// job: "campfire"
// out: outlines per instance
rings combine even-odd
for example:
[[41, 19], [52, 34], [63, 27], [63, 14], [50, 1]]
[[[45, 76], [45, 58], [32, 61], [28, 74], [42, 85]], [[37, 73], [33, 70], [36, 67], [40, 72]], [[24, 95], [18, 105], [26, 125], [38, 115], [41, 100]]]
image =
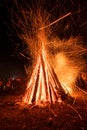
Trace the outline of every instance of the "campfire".
[[43, 104], [43, 105], [46, 104], [60, 102], [62, 101], [61, 96], [61, 95], [65, 94], [63, 89], [54, 71], [50, 66], [47, 60], [45, 52], [43, 48], [42, 49], [41, 54], [39, 55], [35, 68], [33, 72], [30, 80], [27, 87], [25, 94], [24, 99], [23, 99], [25, 103], [30, 104], [40, 105]]
[[[22, 4], [15, 2], [15, 3], [16, 10], [18, 11], [18, 14], [16, 14], [15, 9], [12, 9], [12, 20], [13, 28], [17, 33], [18, 37], [28, 46], [26, 52], [31, 53], [32, 57], [34, 63], [32, 64], [33, 68], [33, 73], [32, 71], [31, 77], [28, 82], [27, 87], [25, 91], [23, 96], [22, 101], [27, 104], [41, 105], [48, 104], [54, 104], [57, 102], [62, 102], [63, 98], [67, 96], [67, 97], [70, 96], [75, 98], [83, 96], [83, 91], [80, 90], [76, 84], [76, 81], [79, 76], [84, 70], [85, 66], [85, 62], [83, 56], [87, 51], [87, 49], [83, 46], [83, 42], [81, 42], [80, 38], [71, 36], [69, 39], [60, 39], [55, 32], [55, 24], [57, 25], [58, 22], [62, 21], [68, 17], [74, 17], [72, 16], [78, 13], [78, 11], [74, 12], [69, 12], [65, 13], [56, 19], [52, 20], [53, 16], [47, 12], [47, 8], [45, 11], [42, 5], [39, 9], [38, 7], [38, 3], [36, 7], [32, 4], [31, 3], [32, 7], [28, 6], [23, 6], [22, 8]], [[26, 56], [23, 52], [19, 52], [19, 54], [28, 60], [30, 60], [30, 58]], [[28, 75], [29, 70], [27, 69], [26, 70]], [[67, 27], [68, 29], [68, 25], [67, 23]]]
[[[8, 129], [15, 130], [53, 130], [51, 129], [60, 130], [87, 130], [87, 43], [87, 27], [87, 19], [86, 15], [87, 9], [87, 2], [84, 0], [80, 1], [72, 0], [25, 0], [3, 0], [4, 5], [0, 4], [1, 5], [0, 9], [1, 19], [0, 21], [1, 25], [1, 62], [4, 62], [0, 66], [3, 70], [1, 71], [0, 88], [0, 130], [4, 130]], [[17, 65], [13, 71], [13, 67], [17, 64]], [[10, 70], [8, 73], [8, 68], [12, 68]], [[7, 25], [7, 28], [3, 27]], [[3, 79], [4, 74], [6, 74]], [[86, 35], [83, 37], [81, 36]]]

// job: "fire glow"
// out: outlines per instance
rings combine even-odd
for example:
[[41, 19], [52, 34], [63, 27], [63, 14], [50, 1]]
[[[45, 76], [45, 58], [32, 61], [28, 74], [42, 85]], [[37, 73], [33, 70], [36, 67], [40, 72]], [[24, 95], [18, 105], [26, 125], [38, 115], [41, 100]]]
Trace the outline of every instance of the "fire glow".
[[[22, 31], [18, 32], [18, 36], [23, 42], [27, 44], [32, 53], [34, 61], [35, 61], [33, 72], [31, 76], [30, 80], [27, 85], [27, 87], [23, 96], [23, 102], [27, 104], [33, 104], [38, 105], [46, 103], [50, 103], [62, 102], [62, 94], [66, 95], [70, 94], [73, 98], [74, 97], [80, 94], [81, 97], [81, 94], [78, 89], [78, 93], [75, 84], [76, 80], [82, 70], [83, 70], [84, 66], [84, 62], [82, 59], [82, 55], [87, 51], [84, 47], [79, 44], [79, 38], [74, 38], [72, 37], [68, 39], [70, 40], [59, 40], [58, 36], [53, 35], [54, 31], [53, 33], [52, 27], [50, 30], [50, 26], [52, 26], [56, 23], [63, 19], [72, 15], [72, 13], [70, 12], [66, 14], [63, 15], [56, 20], [52, 22], [49, 22], [49, 15], [44, 11], [40, 12], [42, 11], [38, 8], [39, 6], [38, 4], [36, 8], [35, 6], [35, 10], [30, 7], [23, 9], [23, 7], [17, 7], [17, 9], [19, 13], [17, 14], [13, 12], [13, 16], [15, 16], [18, 24], [17, 25], [15, 20], [15, 22], [13, 21], [15, 24], [14, 29], [17, 28]], [[52, 48], [50, 52], [48, 48]], [[27, 68], [27, 74], [29, 70]], [[56, 51], [57, 49], [57, 55], [56, 53], [55, 55]], [[52, 54], [52, 50], [53, 52], [55, 54]]]
[[42, 53], [39, 55], [36, 66], [31, 77], [29, 84], [28, 84], [24, 98], [24, 102], [28, 104], [32, 104], [32, 103], [36, 105], [41, 105], [43, 102], [43, 104], [46, 103], [50, 103], [61, 102], [61, 92], [63, 92], [62, 89], [60, 82], [59, 82], [57, 77], [54, 71], [50, 66], [48, 63], [48, 60], [47, 62], [46, 57], [44, 49], [42, 49]]

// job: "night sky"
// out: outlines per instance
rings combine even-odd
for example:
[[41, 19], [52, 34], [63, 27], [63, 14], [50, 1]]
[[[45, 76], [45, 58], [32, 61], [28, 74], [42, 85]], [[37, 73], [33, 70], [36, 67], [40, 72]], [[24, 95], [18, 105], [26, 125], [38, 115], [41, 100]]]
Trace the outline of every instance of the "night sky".
[[[14, 51], [16, 47], [16, 46], [12, 41], [13, 39], [10, 39], [10, 35], [11, 35], [16, 38], [13, 38], [18, 40], [13, 40], [16, 42], [20, 42], [18, 41], [19, 39], [13, 34], [12, 33], [10, 27], [11, 18], [7, 8], [6, 5], [6, 3], [2, 0], [0, 0], [0, 78], [5, 78], [16, 77], [25, 76], [24, 65], [24, 60], [18, 57], [17, 51], [18, 51], [17, 49], [15, 53]], [[20, 48], [21, 50], [21, 47]]]
[[[8, 10], [6, 0], [2, 0], [0, 0], [0, 77], [9, 77], [13, 75], [22, 75], [22, 77], [25, 73], [24, 68], [24, 64], [28, 63], [27, 62], [26, 60], [19, 56], [19, 52], [23, 52], [22, 51], [24, 47], [22, 41], [18, 38], [16, 33], [14, 32], [12, 32], [11, 28], [12, 26], [10, 24], [11, 20], [11, 16], [9, 11]], [[87, 1], [85, 0], [61, 0], [60, 4], [64, 6], [67, 11], [68, 12], [72, 12], [76, 11], [80, 8], [81, 10], [80, 17], [78, 21], [78, 22], [72, 24], [71, 30], [66, 31], [63, 35], [63, 30], [62, 28], [61, 30], [59, 26], [59, 32], [58, 30], [57, 33], [60, 38], [64, 38], [70, 34], [71, 31], [73, 36], [80, 35], [83, 37], [85, 44], [87, 43]], [[54, 4], [50, 1], [52, 0], [48, 0], [52, 5], [56, 5], [57, 1], [60, 1], [60, 0], [54, 0]], [[48, 8], [50, 11], [50, 6], [48, 4], [49, 2], [45, 4]], [[74, 23], [77, 18], [77, 15], [73, 16], [74, 19]], [[59, 25], [62, 27], [64, 26]], [[9, 0], [7, 0], [7, 1], [11, 1]], [[20, 1], [22, 0], [18, 0]], [[12, 2], [11, 3], [12, 5]]]

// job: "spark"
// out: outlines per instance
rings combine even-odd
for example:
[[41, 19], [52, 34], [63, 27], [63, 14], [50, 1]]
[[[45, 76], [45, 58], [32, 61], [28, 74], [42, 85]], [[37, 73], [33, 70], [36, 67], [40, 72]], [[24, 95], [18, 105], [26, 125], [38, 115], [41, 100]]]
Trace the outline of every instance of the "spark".
[[63, 19], [71, 15], [71, 12], [70, 12], [65, 15], [61, 17], [49, 24], [43, 27], [39, 28], [39, 30], [41, 30], [49, 27]]
[[22, 53], [21, 52], [18, 54], [28, 60], [30, 60], [30, 58], [26, 56]]
[[87, 23], [87, 21], [84, 22], [84, 23], [79, 26], [82, 27], [86, 25]]
[[76, 112], [80, 119], [81, 121], [82, 119], [82, 117], [79, 113], [74, 107], [69, 104], [66, 105]]

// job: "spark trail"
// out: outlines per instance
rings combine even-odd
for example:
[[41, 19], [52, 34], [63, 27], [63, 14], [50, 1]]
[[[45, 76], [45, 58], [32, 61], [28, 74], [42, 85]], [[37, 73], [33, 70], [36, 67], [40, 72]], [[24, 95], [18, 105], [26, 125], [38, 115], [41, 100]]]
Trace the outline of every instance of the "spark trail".
[[70, 14], [71, 16], [71, 12], [68, 13], [61, 17], [49, 24], [45, 26], [40, 28], [39, 30], [41, 30], [49, 27], [63, 19], [69, 16]]

